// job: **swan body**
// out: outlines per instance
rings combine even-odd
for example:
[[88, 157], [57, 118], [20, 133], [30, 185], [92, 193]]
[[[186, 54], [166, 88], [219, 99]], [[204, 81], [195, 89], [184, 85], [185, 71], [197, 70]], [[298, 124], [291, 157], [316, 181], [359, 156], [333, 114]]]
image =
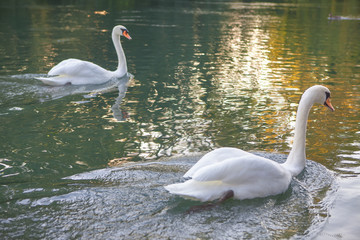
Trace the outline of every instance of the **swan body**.
[[120, 36], [124, 36], [130, 40], [131, 38], [127, 29], [123, 25], [118, 25], [113, 28], [112, 34], [112, 38], [118, 58], [118, 67], [116, 71], [110, 71], [103, 68], [91, 62], [74, 59], [68, 59], [62, 61], [51, 69], [48, 73], [49, 77], [44, 77], [36, 78], [48, 85], [52, 85], [56, 86], [68, 84], [78, 85], [89, 84], [101, 84], [106, 82], [112, 78], [119, 78], [123, 76], [127, 73], [127, 69], [126, 58], [122, 48], [120, 40]]
[[316, 85], [306, 90], [303, 94], [298, 107], [295, 129], [294, 143], [291, 151], [285, 163], [280, 164], [271, 160], [244, 151], [236, 148], [231, 148], [225, 147], [214, 150], [206, 154], [191, 168], [185, 173], [184, 177], [190, 179], [182, 183], [178, 183], [165, 186], [165, 189], [171, 193], [202, 201], [212, 201], [220, 198], [229, 191], [233, 191], [233, 195], [235, 199], [248, 199], [280, 194], [287, 190], [291, 181], [292, 177], [297, 175], [305, 168], [305, 142], [306, 128], [309, 111], [314, 103], [320, 103], [335, 111], [330, 102], [330, 92], [327, 87]]

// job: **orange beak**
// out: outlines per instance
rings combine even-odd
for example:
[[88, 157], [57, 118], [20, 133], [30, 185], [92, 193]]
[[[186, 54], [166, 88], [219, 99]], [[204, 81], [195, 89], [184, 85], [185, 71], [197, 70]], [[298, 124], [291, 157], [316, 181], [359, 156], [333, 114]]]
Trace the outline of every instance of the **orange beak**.
[[124, 35], [127, 39], [131, 40], [132, 39], [127, 31], [124, 31], [123, 33], [123, 37]]
[[330, 101], [330, 98], [327, 98], [324, 104], [324, 105], [330, 109], [331, 111], [335, 111], [335, 110]]

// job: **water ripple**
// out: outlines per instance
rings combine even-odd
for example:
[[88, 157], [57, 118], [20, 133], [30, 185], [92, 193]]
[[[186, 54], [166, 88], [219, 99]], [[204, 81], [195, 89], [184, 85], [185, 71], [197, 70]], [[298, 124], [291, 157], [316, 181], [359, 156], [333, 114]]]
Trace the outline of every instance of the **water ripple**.
[[[14, 203], [19, 212], [24, 212], [11, 219], [7, 216], [0, 219], [0, 226], [7, 229], [8, 236], [15, 236], [22, 231], [17, 226], [26, 222], [28, 228], [33, 228], [34, 237], [39, 229], [43, 229], [38, 237], [49, 239], [74, 237], [78, 238], [113, 239], [135, 239], [146, 238], [157, 239], [200, 238], [222, 239], [247, 238], [266, 239], [300, 237], [311, 237], [316, 235], [322, 228], [328, 216], [328, 212], [333, 200], [333, 192], [336, 188], [333, 175], [321, 165], [311, 161], [307, 161], [307, 167], [301, 175], [292, 181], [290, 188], [283, 194], [266, 198], [240, 201], [236, 200], [231, 200], [216, 208], [206, 211], [189, 214], [185, 213], [190, 207], [199, 204], [197, 201], [186, 200], [168, 193], [164, 190], [163, 185], [180, 181], [182, 174], [201, 156], [195, 156], [166, 159], [157, 162], [129, 163], [119, 167], [102, 169], [78, 174], [64, 178], [72, 185], [77, 185], [77, 190], [68, 193], [35, 199], [28, 199], [19, 200]], [[259, 153], [279, 162], [285, 161], [285, 155]], [[32, 189], [36, 192], [41, 190]]]

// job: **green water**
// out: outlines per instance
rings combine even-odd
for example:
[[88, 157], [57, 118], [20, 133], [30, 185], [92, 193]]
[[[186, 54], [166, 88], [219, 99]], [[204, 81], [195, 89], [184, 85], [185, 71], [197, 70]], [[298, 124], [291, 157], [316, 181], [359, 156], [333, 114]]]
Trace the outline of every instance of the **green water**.
[[[360, 79], [360, 5], [358, 1], [220, 1], [128, 1], [0, 1], [0, 236], [5, 239], [44, 238], [72, 239], [167, 238], [265, 239], [284, 238], [352, 239], [359, 235], [360, 179]], [[185, 215], [186, 209], [196, 203], [168, 194], [161, 186], [181, 180], [181, 175], [204, 153], [220, 146], [231, 146], [266, 155], [273, 160], [283, 161], [291, 148], [297, 104], [303, 90], [315, 84], [326, 85], [331, 91], [334, 114], [320, 105], [313, 108], [308, 125], [307, 142], [307, 158], [312, 160], [299, 178], [294, 180], [289, 190], [284, 194], [270, 198], [229, 202], [213, 211]], [[34, 78], [46, 74], [56, 63], [68, 58], [86, 59], [112, 71], [117, 67], [117, 60], [110, 36], [112, 27], [120, 23], [129, 29], [132, 40], [122, 39], [130, 76], [98, 86], [79, 86], [47, 87]], [[332, 21], [327, 20], [329, 12], [350, 18]]]

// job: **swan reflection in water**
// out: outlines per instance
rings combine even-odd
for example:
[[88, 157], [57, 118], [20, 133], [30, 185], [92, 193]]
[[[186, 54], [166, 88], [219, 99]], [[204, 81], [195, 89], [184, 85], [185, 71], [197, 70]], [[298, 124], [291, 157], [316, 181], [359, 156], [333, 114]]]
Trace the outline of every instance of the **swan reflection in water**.
[[[127, 115], [120, 109], [120, 105], [126, 93], [128, 86], [134, 77], [132, 74], [128, 73], [126, 75], [120, 78], [112, 78], [107, 82], [100, 84], [78, 85], [67, 84], [60, 86], [52, 86], [46, 85], [36, 80], [44, 75], [36, 74], [27, 74], [7, 76], [0, 77], [0, 103], [5, 103], [10, 106], [9, 109], [16, 107], [21, 107], [30, 103], [42, 102], [46, 102], [62, 98], [71, 95], [82, 95], [86, 98], [92, 98], [100, 94], [118, 91], [118, 95], [115, 100], [115, 102], [111, 108], [115, 121], [124, 121]], [[78, 101], [78, 103], [88, 102], [86, 101]]]
[[99, 94], [118, 91], [118, 95], [116, 98], [114, 103], [111, 108], [113, 116], [116, 121], [123, 121], [128, 117], [127, 113], [122, 111], [120, 107], [122, 101], [126, 94], [127, 89], [134, 76], [128, 73], [126, 75], [120, 78], [115, 78], [111, 79], [107, 82], [102, 84], [82, 85], [72, 85], [70, 84], [62, 86], [43, 86], [44, 90], [44, 94], [47, 95], [47, 99], [56, 99], [61, 98], [65, 96], [79, 94], [85, 94], [84, 97], [89, 98], [94, 97]]

